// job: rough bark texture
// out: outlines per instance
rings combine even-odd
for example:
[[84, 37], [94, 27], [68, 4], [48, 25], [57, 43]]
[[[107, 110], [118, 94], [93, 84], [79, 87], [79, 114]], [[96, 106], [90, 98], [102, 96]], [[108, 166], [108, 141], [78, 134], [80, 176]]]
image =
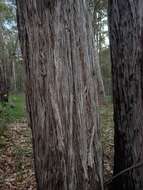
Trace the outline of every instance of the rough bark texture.
[[[110, 35], [111, 51], [112, 65], [113, 87], [114, 114], [115, 130], [115, 147], [114, 170], [114, 174], [116, 174], [122, 170], [135, 164], [143, 160], [143, 0], [109, 0], [109, 21]], [[116, 179], [113, 185], [113, 189], [120, 190], [143, 190], [143, 166], [133, 169], [121, 176]]]
[[32, 128], [35, 163], [37, 181], [39, 190], [97, 190], [102, 188], [102, 157], [100, 140], [98, 114], [97, 110], [98, 102], [97, 98], [95, 61], [94, 56], [94, 44], [90, 25], [84, 0], [17, 0], [17, 10], [18, 26], [21, 45], [26, 68], [26, 92], [28, 112], [29, 112], [30, 124]]

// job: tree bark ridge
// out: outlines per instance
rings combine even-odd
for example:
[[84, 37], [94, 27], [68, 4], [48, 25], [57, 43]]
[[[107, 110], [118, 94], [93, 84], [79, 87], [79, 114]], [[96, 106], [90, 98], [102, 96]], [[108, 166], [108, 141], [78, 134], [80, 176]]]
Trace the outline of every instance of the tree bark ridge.
[[40, 1], [30, 0], [17, 1], [17, 11], [19, 34], [25, 64], [27, 80], [26, 81], [26, 88], [27, 106], [29, 114], [30, 124], [32, 131], [36, 173], [39, 190], [76, 190], [80, 189], [87, 190], [97, 190], [102, 188], [102, 157], [98, 116], [97, 109], [98, 105], [96, 84], [94, 50], [94, 45], [91, 26], [88, 21], [88, 14], [83, 0], [69, 0], [65, 1], [61, 0], [48, 1], [44, 0]]

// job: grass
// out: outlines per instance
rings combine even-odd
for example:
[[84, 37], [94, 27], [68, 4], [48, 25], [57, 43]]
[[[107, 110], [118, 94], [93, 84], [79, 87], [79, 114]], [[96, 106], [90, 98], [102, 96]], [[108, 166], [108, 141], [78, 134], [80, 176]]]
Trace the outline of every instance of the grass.
[[9, 100], [9, 102], [4, 104], [2, 103], [0, 103], [0, 145], [2, 146], [4, 143], [5, 145], [4, 140], [6, 138], [2, 138], [5, 136], [7, 128], [7, 124], [10, 123], [18, 121], [21, 121], [24, 117], [25, 119], [26, 114], [25, 105], [25, 99], [23, 94], [20, 94], [16, 95], [10, 95]]
[[10, 96], [10, 100], [8, 101], [12, 102], [13, 106], [14, 105], [13, 109], [10, 105], [9, 103], [9, 114], [10, 118], [9, 118], [11, 121], [20, 120], [26, 117], [25, 101], [25, 98], [23, 94], [19, 95], [14, 95]]
[[17, 121], [22, 119], [25, 118], [26, 114], [25, 107], [25, 101], [23, 93], [21, 96], [21, 94], [19, 95], [11, 95], [9, 98], [9, 102], [4, 105], [1, 102], [0, 105], [0, 123], [3, 122], [8, 123]]

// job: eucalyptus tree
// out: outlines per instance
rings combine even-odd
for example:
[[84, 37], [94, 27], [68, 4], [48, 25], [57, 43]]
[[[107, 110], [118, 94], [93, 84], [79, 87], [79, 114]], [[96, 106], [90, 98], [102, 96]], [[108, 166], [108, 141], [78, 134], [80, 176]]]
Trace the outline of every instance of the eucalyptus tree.
[[109, 0], [109, 18], [110, 36], [111, 52], [113, 84], [113, 97], [114, 111], [115, 133], [115, 146], [114, 169], [114, 175], [120, 172], [125, 170], [127, 172], [124, 172], [116, 178], [113, 182], [113, 189], [120, 190], [139, 190], [143, 189], [143, 162], [142, 164], [143, 156], [143, 90], [143, 0]]
[[107, 0], [87, 0], [89, 9], [91, 16], [92, 23], [94, 36], [95, 42], [96, 51], [95, 54], [96, 63], [97, 79], [98, 89], [100, 101], [103, 102], [105, 97], [105, 89], [103, 80], [104, 76], [102, 75], [101, 54], [102, 51], [106, 40], [108, 35], [107, 32], [106, 30], [105, 32], [105, 26], [107, 26]]
[[31, 0], [17, 0], [17, 17], [19, 34], [26, 73], [26, 92], [27, 106], [29, 117], [30, 125], [32, 129], [36, 176], [38, 187], [39, 190], [76, 190], [80, 189], [89, 190], [99, 190], [103, 188], [102, 175], [102, 157], [99, 126], [98, 113], [97, 109], [98, 105], [96, 77], [96, 71], [94, 55], [95, 51], [92, 30], [85, 2], [84, 0], [49, 0], [47, 1], [43, 0], [39, 1]]
[[[12, 9], [5, 1], [1, 1], [0, 4], [0, 99], [1, 101], [5, 99], [6, 96], [8, 99], [8, 93], [10, 89], [10, 82], [12, 74], [11, 70], [12, 66], [10, 59], [11, 55], [11, 52], [9, 47], [9, 43], [15, 34], [13, 34], [12, 29], [12, 24], [14, 20], [14, 14]], [[13, 41], [14, 43], [14, 40]]]

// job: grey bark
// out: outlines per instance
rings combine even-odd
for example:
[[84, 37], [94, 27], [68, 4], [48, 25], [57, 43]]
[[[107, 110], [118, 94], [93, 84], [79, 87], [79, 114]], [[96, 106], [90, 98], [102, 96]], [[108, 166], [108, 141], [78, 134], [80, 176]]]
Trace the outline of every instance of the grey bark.
[[[115, 126], [115, 146], [114, 169], [114, 175], [125, 169], [134, 165], [143, 160], [143, 95], [143, 0], [136, 0], [109, 0], [109, 23], [110, 33], [111, 55], [112, 65], [113, 87], [114, 118]], [[117, 178], [113, 184], [113, 189], [120, 190], [143, 190], [143, 166], [135, 168]]]
[[97, 82], [97, 89], [99, 98], [99, 102], [102, 103], [104, 102], [105, 98], [105, 90], [102, 76], [100, 63], [99, 54], [96, 41], [95, 42], [95, 66], [96, 70]]
[[3, 35], [2, 26], [0, 29], [0, 101], [8, 101], [9, 85], [9, 76], [10, 74], [9, 69], [8, 60], [6, 56], [7, 56], [7, 51], [6, 53], [5, 45], [3, 37]]
[[17, 89], [16, 80], [16, 65], [14, 60], [12, 60], [12, 66], [13, 80], [14, 91], [15, 93]]
[[97, 1], [95, 0], [93, 2], [93, 13], [91, 13], [92, 17], [92, 22], [93, 32], [95, 40], [95, 64], [96, 70], [97, 82], [97, 86], [99, 98], [99, 100], [101, 103], [104, 102], [105, 96], [105, 90], [102, 76], [100, 62], [99, 52], [100, 54], [99, 48], [100, 50], [99, 45], [99, 36], [98, 38], [99, 33], [98, 29], [99, 25], [97, 19], [97, 6], [96, 8]]
[[17, 0], [17, 13], [19, 34], [26, 71], [26, 92], [27, 106], [29, 114], [30, 124], [32, 131], [35, 162], [36, 176], [39, 190], [98, 190], [103, 189], [102, 184], [102, 157], [99, 126], [98, 113], [97, 109], [98, 105], [96, 79], [96, 72], [94, 54], [94, 44], [91, 27], [88, 16], [84, 0], [36, 0]]
[[12, 80], [13, 86], [12, 84], [14, 92], [18, 91], [17, 90], [17, 84], [16, 69], [16, 65], [15, 61], [17, 60], [15, 58], [16, 54], [15, 56], [18, 44], [18, 37], [16, 37], [15, 46], [14, 44], [14, 49], [12, 50], [12, 54], [10, 58], [11, 59], [12, 69]]

